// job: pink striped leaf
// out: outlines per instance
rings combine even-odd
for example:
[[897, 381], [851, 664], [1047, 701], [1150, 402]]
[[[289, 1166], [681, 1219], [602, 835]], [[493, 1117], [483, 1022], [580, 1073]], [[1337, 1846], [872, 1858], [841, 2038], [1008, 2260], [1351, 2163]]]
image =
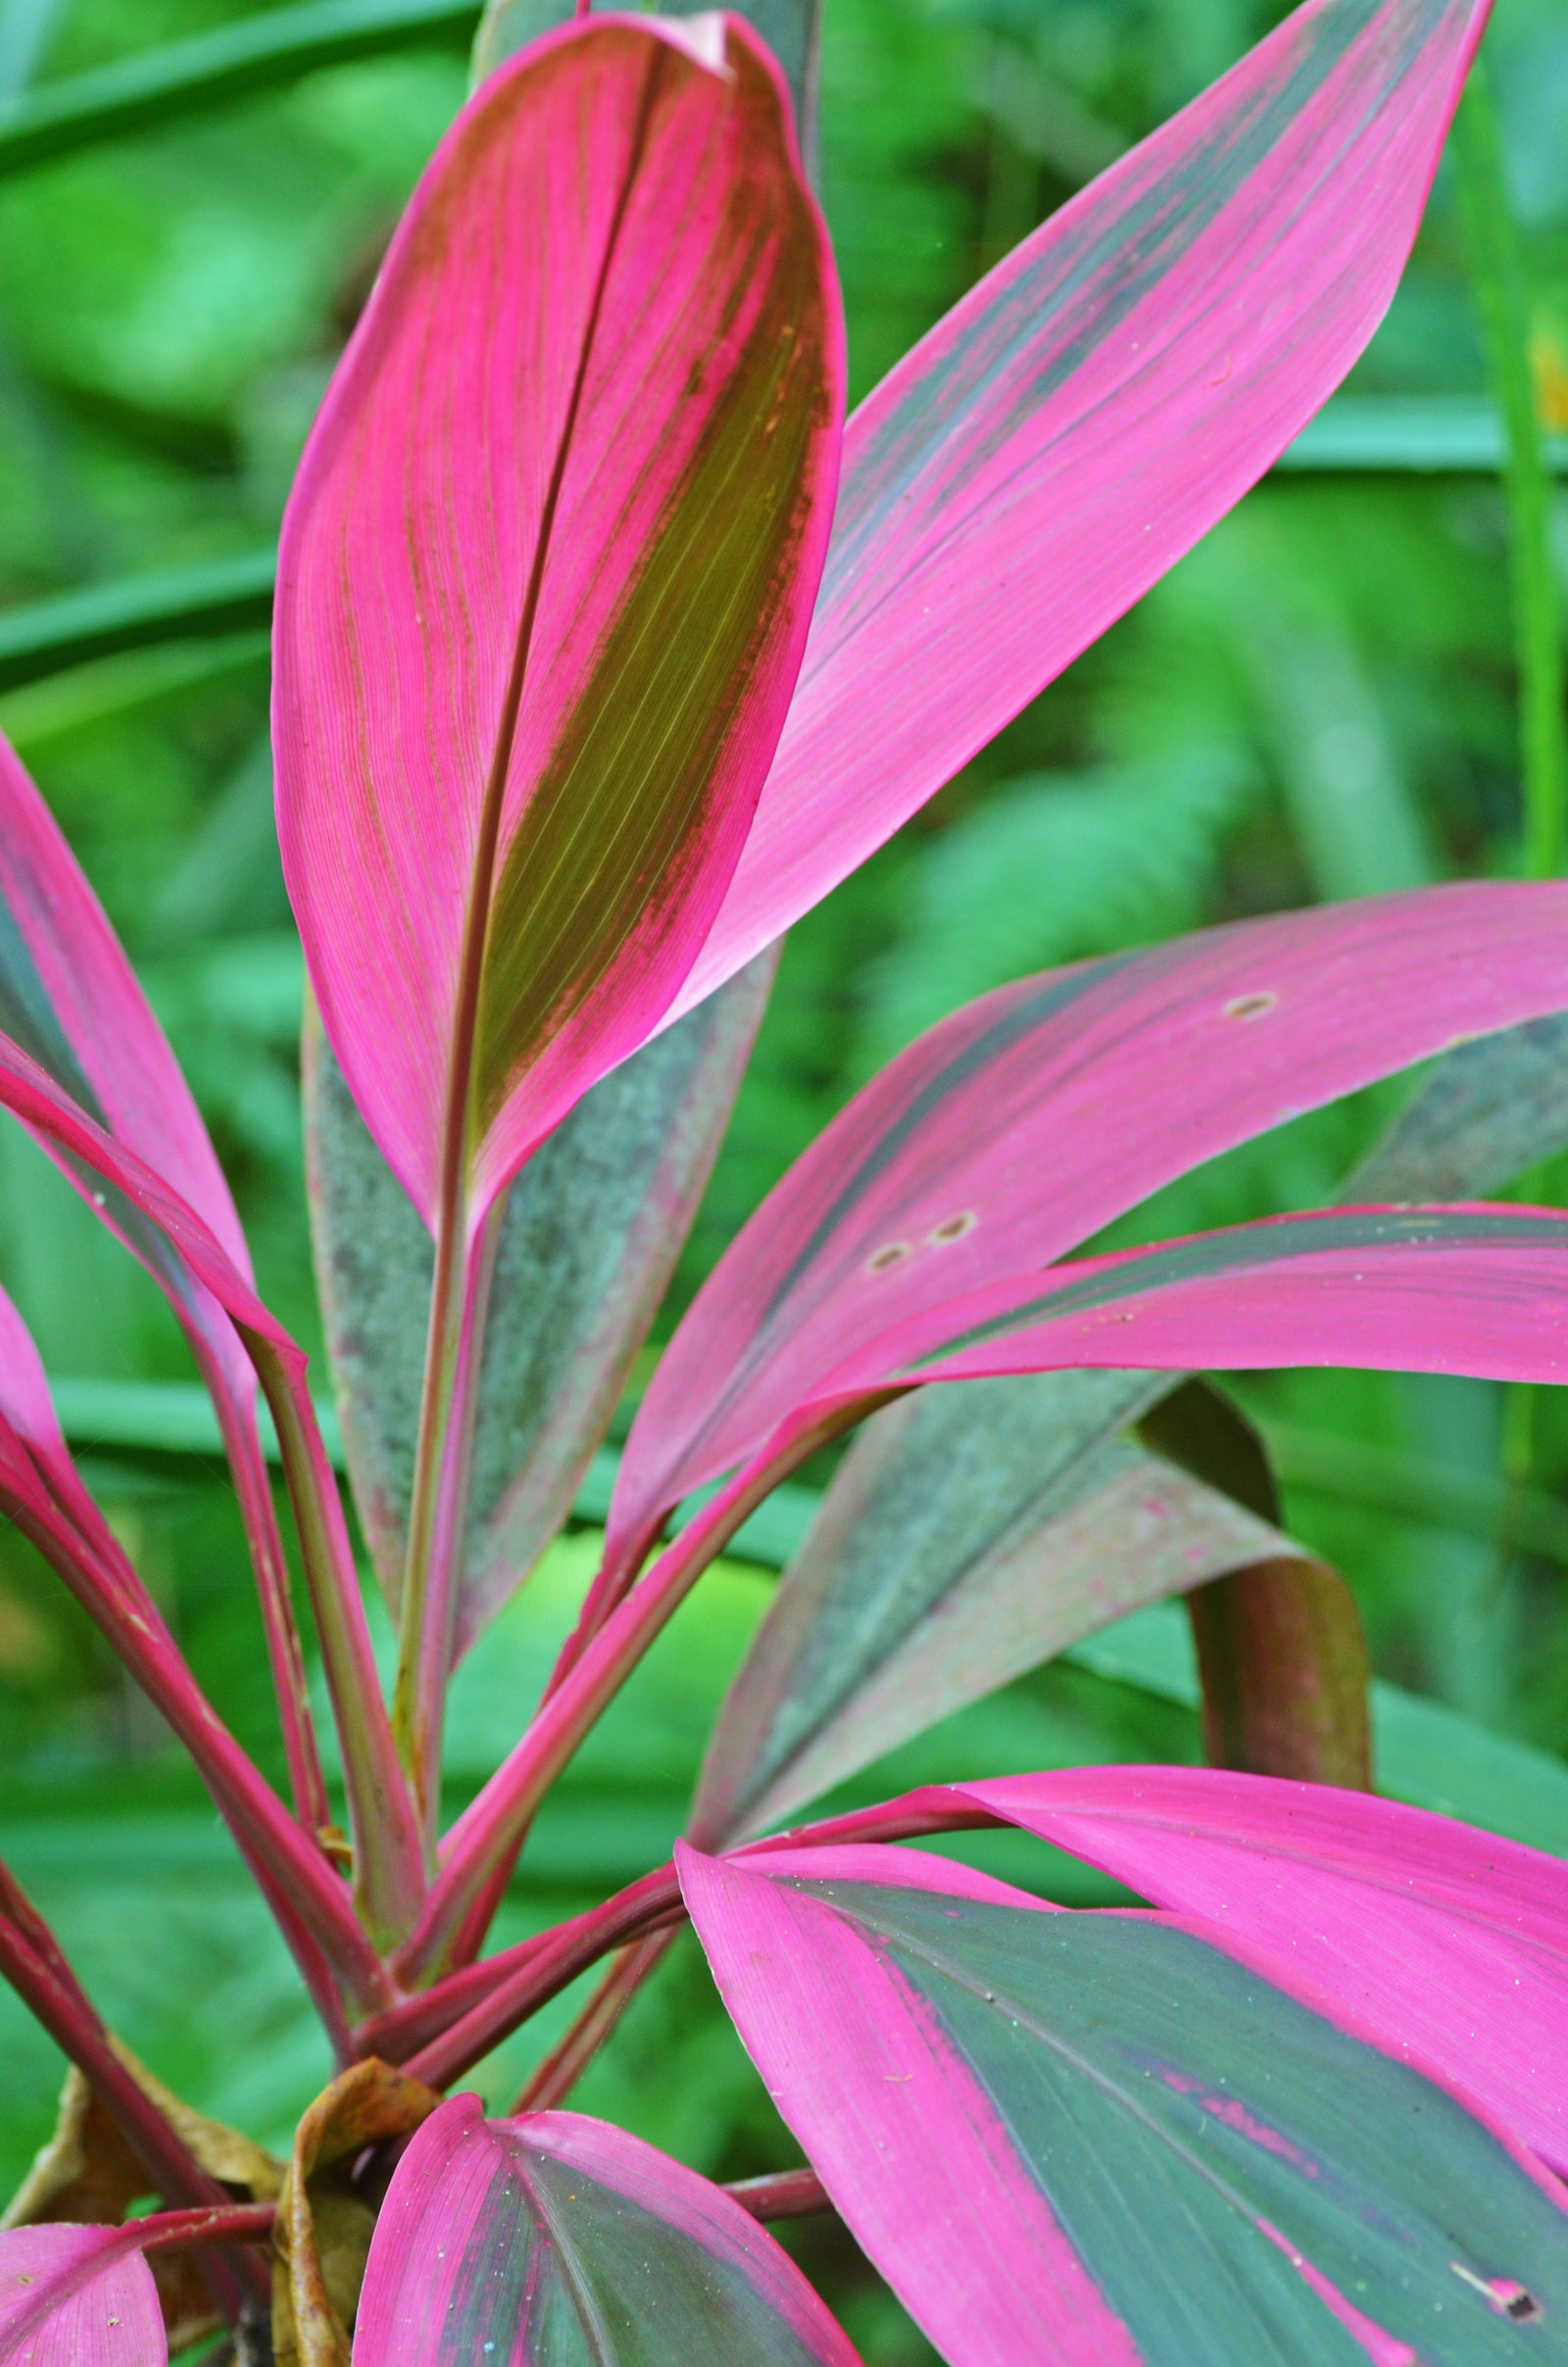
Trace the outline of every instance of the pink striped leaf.
[[[858, 1372], [886, 1375], [901, 1360], [875, 1344], [923, 1316], [940, 1338], [948, 1303], [1030, 1277], [1175, 1176], [1241, 1141], [1446, 1047], [1560, 1006], [1568, 887], [1556, 884], [1446, 887], [1238, 924], [1021, 981], [980, 999], [931, 1030], [874, 1078], [793, 1167], [721, 1259], [665, 1352], [626, 1446], [612, 1526], [616, 1548], [631, 1554], [681, 1496], [751, 1454], [851, 1357]], [[1080, 1360], [1158, 1363], [1130, 1333], [1119, 1355]]]
[[486, 2122], [475, 2097], [460, 2096], [441, 2107], [417, 2131], [393, 2175], [372, 2240], [354, 2340], [354, 2367], [858, 2367], [852, 2347], [790, 2259], [740, 2204], [709, 2182], [617, 2128], [573, 2113], [550, 2112]]
[[1568, 2358], [1568, 2221], [1556, 2183], [1465, 2094], [1379, 2047], [1345, 2014], [1331, 2020], [1234, 1959], [1223, 1932], [1200, 1919], [1134, 1911], [1068, 1913], [923, 1851], [866, 1846], [771, 1850], [741, 1862], [679, 1852], [684, 1896], [730, 2013], [764, 2080], [855, 2236], [953, 2367], [1482, 2367], [1517, 2357]]
[[55, 2223], [0, 2232], [0, 2367], [167, 2367], [169, 2354], [162, 2310], [152, 2273], [139, 2250], [127, 2249], [120, 2228]]
[[803, 180], [778, 71], [741, 21], [601, 17], [551, 33], [489, 77], [445, 140], [417, 189], [310, 439], [283, 527], [276, 616], [274, 717], [283, 859], [326, 1031], [373, 1135], [427, 1223], [477, 1226], [496, 1193], [582, 1092], [650, 1034], [682, 983], [737, 863], [800, 666], [830, 522], [842, 415], [842, 327], [826, 233]]
[[1204, 1917], [1219, 1941], [1267, 1975], [1374, 2028], [1386, 2044], [1435, 2066], [1473, 2095], [1559, 2171], [1568, 2171], [1568, 1870], [1560, 1859], [1435, 1814], [1359, 1793], [1207, 1769], [1100, 1767], [958, 1786], [961, 1795], [1113, 1875], [1155, 1905]]
[[[0, 734], [0, 1027], [92, 1118], [155, 1168], [204, 1220], [235, 1271], [248, 1286], [252, 1279], [247, 1244], [211, 1141], [174, 1057], [97, 899], [26, 770]], [[314, 1823], [326, 1815], [284, 1561], [256, 1420], [256, 1377], [229, 1318], [161, 1231], [117, 1194], [112, 1199], [57, 1141], [44, 1132], [37, 1137], [74, 1185], [147, 1268], [167, 1296], [188, 1338], [219, 1413], [251, 1546], [296, 1800]]]
[[1237, 502], [1336, 387], [1382, 319], [1404, 263], [1489, 0], [1310, 0], [1227, 75], [1053, 217], [952, 311], [866, 400], [849, 424], [833, 543], [790, 717], [735, 879], [676, 1008], [699, 999], [845, 877]]

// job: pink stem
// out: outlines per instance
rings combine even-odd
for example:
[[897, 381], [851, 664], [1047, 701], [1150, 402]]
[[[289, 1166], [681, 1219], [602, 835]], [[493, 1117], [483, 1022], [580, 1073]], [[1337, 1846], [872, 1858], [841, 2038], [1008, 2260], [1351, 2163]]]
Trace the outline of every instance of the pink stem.
[[536, 2066], [512, 2108], [514, 2114], [550, 2109], [564, 2103], [601, 2046], [610, 2039], [642, 1984], [661, 1963], [679, 1928], [667, 1926], [626, 1946], [616, 1956], [579, 2015], [557, 2046]]
[[378, 1948], [388, 1946], [408, 1933], [420, 1909], [425, 1884], [419, 1828], [386, 1714], [342, 1505], [308, 1389], [303, 1356], [295, 1363], [266, 1335], [240, 1326], [272, 1413], [293, 1507], [342, 1755], [354, 1849], [356, 1898], [362, 1919]]
[[315, 1733], [301, 1641], [294, 1615], [287, 1566], [274, 1510], [271, 1488], [253, 1414], [234, 1405], [217, 1370], [207, 1371], [209, 1390], [218, 1411], [255, 1574], [295, 1814], [309, 1832], [317, 1836], [332, 1819]]
[[835, 2206], [815, 2172], [808, 2167], [728, 2183], [723, 2191], [761, 2222], [814, 2215], [834, 2210]]
[[68, 1488], [64, 1473], [49, 1476], [77, 1517], [73, 1522], [39, 1497], [9, 1504], [18, 1525], [41, 1551], [115, 1647], [124, 1664], [189, 1752], [287, 1940], [335, 2045], [347, 2043], [339, 1984], [358, 2010], [374, 2009], [389, 1997], [385, 1973], [352, 1910], [344, 1886], [206, 1701], [155, 1605], [80, 1484]]
[[539, 1803], [599, 1717], [707, 1567], [782, 1475], [772, 1459], [759, 1459], [707, 1504], [594, 1636], [554, 1693], [545, 1700], [520, 1742], [446, 1837], [439, 1872], [418, 1922], [396, 1961], [397, 1976], [410, 1987], [446, 1962], [457, 1933], [473, 1939], [474, 1907], [487, 1889], [494, 1897], [504, 1870], [509, 1871]]
[[[222, 2186], [203, 2170], [178, 2134], [119, 2056], [102, 2022], [74, 1977], [49, 1930], [5, 1867], [0, 1866], [0, 1970], [49, 2035], [82, 2073], [113, 2117], [157, 2191], [172, 2202], [201, 2209], [228, 2208], [232, 2200]], [[263, 2298], [266, 2280], [228, 2277], [226, 2298], [239, 2306], [241, 2285], [251, 2286], [250, 2299]]]
[[[503, 1194], [489, 1208], [472, 1243], [461, 1243], [448, 1270], [438, 1252], [400, 1615], [399, 1663], [392, 1723], [431, 1852], [438, 1833], [444, 1715], [461, 1581], [472, 1443], [482, 1364], [485, 1324], [498, 1243], [508, 1196]], [[461, 1204], [452, 1219], [461, 1226]]]
[[[355, 2034], [360, 2052], [383, 2052], [434, 2088], [449, 2085], [603, 1954], [680, 1920], [684, 1913], [675, 1869], [667, 1865], [652, 1872], [597, 1907], [477, 1966], [466, 1967], [421, 1996], [393, 2008]], [[814, 1848], [858, 1841], [899, 1841], [942, 1832], [999, 1827], [1003, 1820], [942, 1786], [931, 1785], [885, 1803], [751, 1843], [729, 1854], [740, 1860], [783, 1849]], [[409, 2035], [416, 2032], [421, 2040], [417, 2052], [406, 2054]], [[438, 2013], [448, 2017], [435, 2036], [425, 2037]]]

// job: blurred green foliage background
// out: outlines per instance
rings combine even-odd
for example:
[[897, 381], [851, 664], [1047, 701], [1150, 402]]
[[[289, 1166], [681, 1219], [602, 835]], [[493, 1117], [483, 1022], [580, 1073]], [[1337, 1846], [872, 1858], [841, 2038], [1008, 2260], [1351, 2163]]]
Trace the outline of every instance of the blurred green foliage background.
[[[1280, 472], [793, 936], [755, 1063], [671, 1304], [678, 1307], [771, 1181], [875, 1066], [955, 1004], [1018, 973], [1217, 919], [1519, 865], [1520, 808], [1505, 507], [1495, 476]], [[286, 90], [0, 181], [0, 603], [257, 549], [273, 535], [300, 442], [403, 200], [465, 90], [457, 46], [317, 72]], [[303, 1212], [296, 1052], [303, 971], [270, 832], [266, 636], [250, 632], [108, 659], [0, 696], [0, 720], [36, 775], [122, 932], [197, 1092], [242, 1204], [265, 1296], [302, 1339], [318, 1339]], [[1277, 20], [1271, 0], [826, 0], [821, 97], [823, 186], [846, 286], [854, 390], [860, 394], [987, 266]], [[193, 2100], [277, 2144], [324, 2068], [293, 1983], [210, 1811], [94, 1635], [15, 1536], [0, 1534], [0, 1847], [74, 1946], [89, 1985], [127, 2039]], [[1568, 1417], [1482, 1383], [1312, 1372], [1250, 1380], [1243, 1393], [1278, 1447], [1294, 1526], [1354, 1582], [1380, 1672], [1554, 1754], [1568, 1745], [1568, 1609], [1561, 1562], [1513, 1551], [1504, 1526], [1509, 1485], [1559, 1497], [1568, 1474]], [[695, 1768], [698, 1697], [715, 1701], [767, 1591], [760, 1573], [733, 1567], [706, 1584], [563, 1790], [508, 1910], [514, 1931], [633, 1876], [668, 1847]], [[241, 1541], [220, 1466], [88, 1440], [86, 1472], [221, 1709], [270, 1768], [278, 1761]], [[62, 1380], [189, 1380], [182, 1343], [154, 1291], [9, 1122], [0, 1133], [0, 1273]], [[738, 2175], [794, 2159], [690, 1955], [678, 1950], [578, 2096], [707, 2169]], [[1488, 48], [1530, 267], [1534, 370], [1546, 423], [1568, 431], [1568, 5], [1503, 0]], [[1071, 1669], [1051, 1670], [929, 1739], [888, 1778], [1096, 1756], [1195, 1755], [1191, 1712]], [[1413, 267], [1351, 389], [1371, 395], [1482, 396], [1486, 369], [1449, 185], [1441, 178]], [[1402, 1087], [1291, 1126], [1169, 1190], [1115, 1237], [1226, 1222], [1328, 1196]], [[234, 21], [228, 0], [2, 0], [0, 97]], [[512, 1740], [592, 1545], [570, 1540], [464, 1675], [453, 1724], [453, 1792], [474, 1786]], [[0, 2190], [49, 2129], [60, 2062], [0, 1997]], [[799, 2238], [874, 2361], [928, 2355], [822, 2227]], [[504, 2102], [540, 2042], [524, 2035], [481, 2082]], [[1558, 489], [1555, 556], [1568, 575], [1568, 507]]]

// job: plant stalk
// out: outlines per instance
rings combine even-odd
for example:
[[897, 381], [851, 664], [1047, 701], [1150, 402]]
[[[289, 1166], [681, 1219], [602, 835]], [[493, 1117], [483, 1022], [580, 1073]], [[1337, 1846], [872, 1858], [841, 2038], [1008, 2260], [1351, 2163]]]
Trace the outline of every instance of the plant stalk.
[[[4, 1867], [0, 1865], [0, 1969], [37, 2020], [83, 2074], [114, 2118], [156, 2189], [170, 2203], [196, 2209], [228, 2208], [232, 2199], [220, 2184], [202, 2169], [183, 2141], [119, 2056], [110, 2036], [42, 1921]], [[258, 2298], [258, 2279], [227, 2275], [220, 2279], [234, 2317], [244, 2299]]]
[[336, 2045], [347, 2039], [339, 1990], [362, 2011], [387, 1998], [386, 1976], [352, 1911], [342, 1883], [207, 1702], [151, 1600], [82, 1491], [81, 1518], [92, 1510], [95, 1525], [89, 1534], [36, 1498], [23, 1502], [6, 1489], [7, 1508], [114, 1646], [126, 1668], [187, 1750], [264, 1894]]
[[256, 1332], [241, 1329], [273, 1417], [299, 1538], [342, 1755], [354, 1850], [355, 1898], [362, 1922], [377, 1948], [392, 1945], [410, 1929], [419, 1912], [425, 1885], [417, 1824], [387, 1718], [340, 1499], [301, 1369], [293, 1371], [274, 1343]]
[[1557, 876], [1568, 863], [1568, 699], [1560, 603], [1551, 545], [1552, 491], [1531, 366], [1529, 290], [1523, 248], [1508, 187], [1506, 162], [1495, 105], [1484, 62], [1475, 61], [1454, 121], [1452, 153], [1470, 261], [1472, 289], [1506, 441], [1504, 481], [1509, 519], [1513, 625], [1520, 693], [1520, 743], [1524, 813], [1524, 866], [1528, 877]]

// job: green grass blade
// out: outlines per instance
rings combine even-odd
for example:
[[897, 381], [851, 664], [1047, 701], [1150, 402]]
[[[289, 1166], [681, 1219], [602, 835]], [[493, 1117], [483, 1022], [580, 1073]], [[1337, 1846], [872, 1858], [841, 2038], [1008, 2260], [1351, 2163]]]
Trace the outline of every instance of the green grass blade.
[[215, 32], [34, 88], [0, 111], [0, 176], [24, 171], [95, 145], [283, 85], [319, 68], [419, 46], [466, 47], [479, 16], [478, 0], [310, 0], [308, 5], [265, 10]]
[[0, 614], [0, 691], [9, 690], [111, 654], [185, 639], [212, 638], [270, 624], [276, 555], [269, 549], [208, 564], [110, 583]]

